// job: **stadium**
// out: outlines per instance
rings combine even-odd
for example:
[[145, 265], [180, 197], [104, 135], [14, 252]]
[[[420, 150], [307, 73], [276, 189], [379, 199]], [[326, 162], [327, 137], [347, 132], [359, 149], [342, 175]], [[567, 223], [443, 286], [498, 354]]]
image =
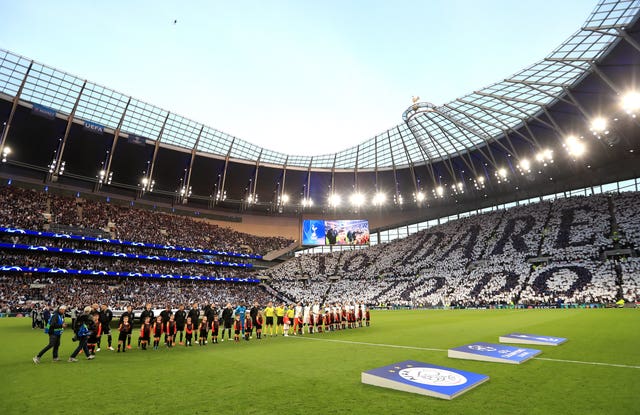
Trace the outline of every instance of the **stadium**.
[[[416, 98], [399, 112], [398, 124], [350, 148], [314, 156], [281, 153], [117, 91], [8, 50], [0, 49], [0, 303], [0, 332], [5, 340], [0, 365], [4, 373], [0, 404], [1, 413], [166, 413], [170, 412], [219, 413], [635, 413], [638, 409], [640, 266], [640, 1], [600, 0], [582, 26], [543, 59], [506, 78], [439, 106]], [[489, 375], [490, 381], [451, 401], [362, 384], [361, 373], [409, 359]], [[474, 342], [495, 342], [510, 331], [567, 338], [559, 347], [540, 346], [543, 354], [519, 366], [447, 358], [451, 348]], [[94, 352], [75, 355], [72, 329], [84, 310], [102, 324], [101, 304], [113, 311]], [[67, 326], [57, 355], [47, 350], [35, 355], [48, 340], [41, 332], [59, 306], [65, 306]], [[146, 311], [165, 325], [178, 321], [173, 348], [164, 335], [148, 351], [144, 338]], [[195, 339], [192, 348], [183, 330], [193, 306]], [[213, 340], [213, 320], [220, 318], [221, 343]], [[123, 314], [134, 324], [123, 338]]]

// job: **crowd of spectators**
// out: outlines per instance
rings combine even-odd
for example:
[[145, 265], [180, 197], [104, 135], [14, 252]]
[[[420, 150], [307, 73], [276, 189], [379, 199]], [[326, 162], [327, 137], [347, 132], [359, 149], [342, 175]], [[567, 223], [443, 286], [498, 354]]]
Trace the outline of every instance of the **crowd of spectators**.
[[[454, 305], [477, 306], [495, 304], [545, 304], [587, 302], [614, 302], [619, 295], [620, 289], [614, 260], [603, 261], [603, 252], [616, 246], [613, 237], [610, 195], [599, 195], [588, 197], [574, 197], [532, 204], [466, 217], [426, 229], [404, 238], [366, 248], [322, 254], [301, 255], [269, 270], [270, 282], [280, 292], [293, 298], [304, 298], [307, 289], [327, 300], [340, 299], [357, 290], [361, 298], [371, 304], [392, 303], [402, 305]], [[621, 221], [634, 223], [630, 217], [640, 211], [640, 202], [631, 195], [618, 204], [613, 196], [617, 221], [625, 235], [633, 235], [632, 225], [622, 226]], [[635, 301], [639, 285], [634, 276], [640, 268], [635, 261], [629, 261], [623, 269], [624, 295], [627, 300]], [[304, 284], [296, 281], [300, 276], [306, 280]]]
[[617, 225], [622, 235], [621, 244], [628, 246], [640, 247], [640, 192], [627, 192], [619, 194], [613, 195], [612, 199], [614, 206]]
[[176, 309], [180, 304], [187, 306], [192, 303], [209, 304], [213, 303], [224, 304], [228, 302], [236, 304], [258, 301], [261, 305], [274, 299], [261, 285], [242, 283], [149, 279], [94, 277], [75, 278], [52, 276], [5, 275], [0, 277], [0, 310], [27, 310], [35, 304], [47, 304], [81, 306], [90, 303], [109, 304], [114, 310], [120, 310], [130, 305], [135, 309], [143, 309], [146, 303], [151, 303], [154, 307], [164, 309], [167, 305]]
[[108, 232], [114, 238], [132, 241], [181, 246], [222, 251], [249, 252], [263, 255], [271, 251], [286, 247], [295, 241], [281, 237], [259, 237], [212, 224], [204, 220], [177, 215], [173, 215], [129, 206], [118, 206], [105, 202], [57, 195], [51, 193], [24, 189], [13, 186], [0, 187], [0, 226], [39, 230], [45, 230], [48, 224], [56, 224], [82, 229], [96, 229]]

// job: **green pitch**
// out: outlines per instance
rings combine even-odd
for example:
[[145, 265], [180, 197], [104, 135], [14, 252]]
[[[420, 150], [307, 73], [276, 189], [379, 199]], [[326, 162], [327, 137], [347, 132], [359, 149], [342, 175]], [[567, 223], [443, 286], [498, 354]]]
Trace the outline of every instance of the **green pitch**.
[[[102, 350], [94, 361], [65, 362], [75, 345], [68, 331], [63, 336], [59, 363], [53, 363], [50, 350], [37, 366], [30, 360], [47, 342], [47, 335], [30, 328], [30, 319], [0, 319], [0, 414], [184, 414], [404, 414], [582, 414], [637, 413], [640, 394], [640, 310], [630, 309], [578, 310], [532, 310], [372, 311], [372, 327], [329, 333], [284, 338], [280, 336], [236, 344], [226, 341], [220, 344], [144, 351], [134, 349], [124, 354], [106, 351], [104, 337]], [[408, 359], [467, 370], [489, 375], [490, 381], [451, 401], [447, 401], [360, 384], [361, 371]], [[564, 337], [569, 341], [561, 346], [524, 346], [544, 350], [540, 358], [518, 365], [448, 359], [446, 349], [476, 341], [497, 342], [499, 335], [517, 331]]]

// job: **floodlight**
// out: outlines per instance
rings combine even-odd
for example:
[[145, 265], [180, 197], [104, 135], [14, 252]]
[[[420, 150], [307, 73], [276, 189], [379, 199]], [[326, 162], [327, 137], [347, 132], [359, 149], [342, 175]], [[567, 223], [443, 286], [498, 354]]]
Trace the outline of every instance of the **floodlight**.
[[621, 105], [624, 110], [628, 113], [633, 113], [637, 112], [640, 108], [640, 93], [635, 91], [631, 91], [622, 96], [621, 101]]
[[378, 192], [374, 195], [373, 200], [373, 204], [378, 206], [384, 204], [386, 199], [386, 195], [384, 193]]
[[365, 200], [364, 195], [363, 195], [360, 193], [355, 193], [351, 195], [350, 200], [351, 204], [355, 206], [361, 206], [364, 202]]
[[586, 151], [586, 147], [584, 143], [574, 136], [569, 136], [565, 141], [564, 147], [565, 147], [570, 155], [575, 157], [579, 157], [583, 155]]
[[604, 133], [607, 131], [608, 123], [606, 119], [602, 117], [597, 117], [592, 120], [590, 126], [590, 130], [595, 133]]

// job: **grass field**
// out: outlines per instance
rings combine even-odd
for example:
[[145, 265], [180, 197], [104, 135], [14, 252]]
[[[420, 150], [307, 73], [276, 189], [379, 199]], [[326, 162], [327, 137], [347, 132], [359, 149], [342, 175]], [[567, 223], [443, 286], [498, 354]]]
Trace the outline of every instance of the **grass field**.
[[[59, 413], [122, 414], [207, 413], [245, 414], [614, 414], [640, 413], [640, 309], [577, 309], [573, 310], [483, 310], [373, 311], [371, 327], [310, 336], [269, 338], [236, 344], [226, 341], [220, 344], [145, 351], [139, 350], [119, 354], [103, 349], [93, 361], [65, 362], [75, 345], [70, 332], [63, 334], [60, 363], [53, 363], [50, 350], [37, 366], [30, 360], [47, 342], [47, 335], [30, 328], [30, 319], [0, 319], [1, 350], [0, 357], [0, 414], [44, 414]], [[451, 401], [374, 387], [360, 383], [361, 371], [409, 359], [462, 369], [489, 375], [490, 381]], [[449, 359], [445, 349], [477, 341], [497, 342], [498, 336], [516, 331], [565, 337], [570, 341], [557, 347], [537, 346], [544, 351], [537, 359], [516, 365]]]

